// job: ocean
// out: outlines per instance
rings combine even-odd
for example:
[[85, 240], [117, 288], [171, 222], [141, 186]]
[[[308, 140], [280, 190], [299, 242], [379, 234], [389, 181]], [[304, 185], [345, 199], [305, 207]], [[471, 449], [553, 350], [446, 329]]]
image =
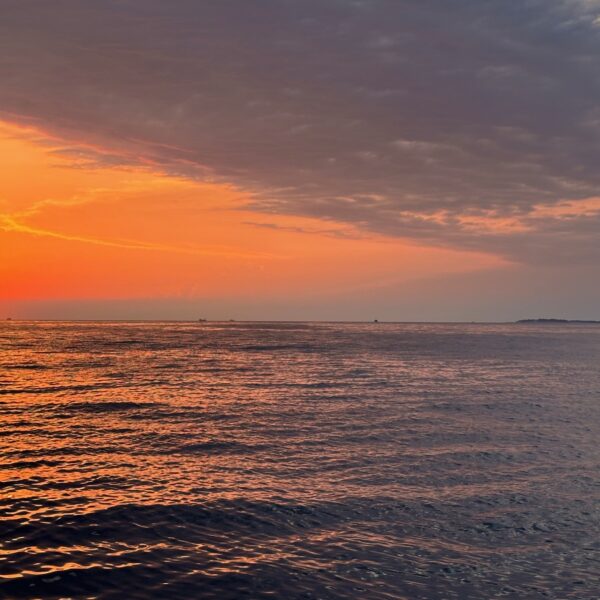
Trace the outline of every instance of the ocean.
[[183, 598], [385, 599], [600, 598], [600, 326], [580, 324], [414, 324], [107, 322], [11, 322], [0, 323], [0, 598], [98, 598], [102, 599]]

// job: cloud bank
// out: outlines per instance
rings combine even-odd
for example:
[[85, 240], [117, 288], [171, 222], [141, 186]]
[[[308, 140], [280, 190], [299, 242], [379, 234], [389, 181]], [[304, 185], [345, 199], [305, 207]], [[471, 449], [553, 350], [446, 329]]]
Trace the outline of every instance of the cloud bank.
[[110, 164], [141, 163], [195, 179], [230, 182], [252, 192], [252, 211], [312, 217], [351, 224], [361, 229], [438, 245], [492, 252], [525, 263], [596, 263], [600, 257], [600, 169], [600, 3], [593, 0], [455, 0], [282, 0], [198, 2], [191, 0], [106, 0], [99, 2], [76, 0], [4, 0], [0, 5], [0, 116], [7, 120], [31, 123], [89, 147], [92, 161]]

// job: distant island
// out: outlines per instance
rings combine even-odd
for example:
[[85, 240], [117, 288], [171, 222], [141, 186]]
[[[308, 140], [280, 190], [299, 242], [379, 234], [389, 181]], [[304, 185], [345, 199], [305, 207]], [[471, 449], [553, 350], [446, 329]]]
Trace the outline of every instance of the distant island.
[[567, 323], [592, 324], [600, 324], [600, 321], [596, 320], [572, 320], [566, 319], [544, 318], [537, 318], [533, 319], [526, 319], [518, 320], [517, 323], [540, 323], [544, 324]]

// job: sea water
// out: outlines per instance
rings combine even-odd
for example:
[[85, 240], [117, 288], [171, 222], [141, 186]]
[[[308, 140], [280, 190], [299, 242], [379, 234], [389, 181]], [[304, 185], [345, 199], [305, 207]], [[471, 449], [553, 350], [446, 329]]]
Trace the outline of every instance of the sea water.
[[53, 323], [12, 321], [0, 324], [0, 598], [358, 598], [377, 599], [600, 598], [600, 325], [553, 325], [252, 323]]

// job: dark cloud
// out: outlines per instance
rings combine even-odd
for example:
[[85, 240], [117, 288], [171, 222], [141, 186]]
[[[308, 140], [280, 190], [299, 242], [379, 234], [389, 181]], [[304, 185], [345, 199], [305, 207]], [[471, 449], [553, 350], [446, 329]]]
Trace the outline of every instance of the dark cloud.
[[[600, 218], [594, 214], [568, 219], [535, 215], [534, 205], [600, 196], [600, 3], [594, 0], [427, 0], [221, 0], [212, 3], [189, 0], [106, 0], [99, 2], [76, 0], [4, 0], [0, 5], [0, 110], [33, 121], [75, 139], [90, 141], [107, 149], [109, 160], [150, 161], [184, 176], [230, 180], [255, 192], [253, 209], [261, 212], [305, 215], [348, 222], [366, 229], [441, 244], [494, 251], [525, 261], [571, 260], [584, 261], [599, 259]], [[463, 215], [495, 221], [513, 219], [523, 222], [526, 229], [501, 231], [464, 225]]]

